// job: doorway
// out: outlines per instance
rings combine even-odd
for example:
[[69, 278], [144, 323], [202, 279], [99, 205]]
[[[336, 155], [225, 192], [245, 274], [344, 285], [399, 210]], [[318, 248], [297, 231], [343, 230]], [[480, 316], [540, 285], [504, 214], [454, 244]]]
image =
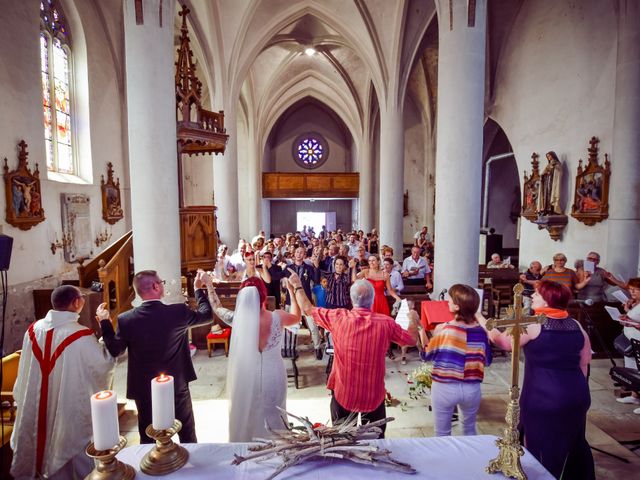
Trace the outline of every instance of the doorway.
[[323, 226], [330, 231], [336, 229], [336, 212], [302, 212], [298, 211], [296, 215], [296, 230], [301, 232], [306, 225], [307, 228], [312, 227], [314, 232], [317, 234], [321, 231]]

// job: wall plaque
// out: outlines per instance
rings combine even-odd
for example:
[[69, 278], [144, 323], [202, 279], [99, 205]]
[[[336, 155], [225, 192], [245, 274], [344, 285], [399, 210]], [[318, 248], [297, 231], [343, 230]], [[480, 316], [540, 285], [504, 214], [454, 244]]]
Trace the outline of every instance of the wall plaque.
[[63, 235], [68, 239], [64, 246], [65, 261], [70, 262], [75, 262], [89, 257], [92, 253], [92, 246], [93, 240], [92, 235], [90, 209], [90, 198], [88, 195], [76, 194], [66, 194], [61, 194]]

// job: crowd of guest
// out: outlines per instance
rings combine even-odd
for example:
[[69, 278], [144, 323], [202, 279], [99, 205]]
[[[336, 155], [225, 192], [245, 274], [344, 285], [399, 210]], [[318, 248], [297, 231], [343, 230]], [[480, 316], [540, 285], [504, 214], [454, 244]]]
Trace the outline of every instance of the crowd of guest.
[[[344, 232], [340, 229], [329, 231], [323, 226], [317, 234], [313, 228], [305, 226], [300, 231], [267, 238], [262, 230], [250, 241], [240, 238], [236, 250], [230, 254], [227, 245], [219, 245], [218, 260], [213, 274], [221, 281], [242, 281], [254, 276], [262, 279], [267, 287], [268, 294], [275, 298], [276, 308], [283, 304], [290, 308], [291, 298], [282, 281], [294, 272], [300, 277], [305, 294], [315, 305], [330, 308], [351, 308], [349, 289], [356, 280], [365, 279], [374, 286], [375, 294], [373, 311], [389, 315], [390, 310], [387, 298], [392, 298], [397, 302], [401, 301], [399, 295], [407, 285], [424, 286], [424, 293], [432, 289], [431, 273], [432, 269], [433, 243], [426, 226], [416, 233], [411, 254], [400, 263], [394, 259], [393, 247], [380, 244], [375, 228], [366, 234], [363, 230]], [[317, 358], [322, 359], [324, 332], [318, 329], [312, 316], [305, 315], [304, 320], [310, 331]]]

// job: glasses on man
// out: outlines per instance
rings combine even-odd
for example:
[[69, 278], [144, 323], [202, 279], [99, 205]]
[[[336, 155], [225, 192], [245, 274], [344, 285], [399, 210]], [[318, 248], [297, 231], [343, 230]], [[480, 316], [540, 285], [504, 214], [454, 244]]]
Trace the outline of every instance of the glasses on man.
[[158, 280], [154, 283], [159, 284], [166, 285], [166, 280], [159, 280], [161, 279]]
[[595, 257], [587, 257], [587, 260], [594, 262], [600, 261], [599, 260], [599, 258]]
[[554, 258], [554, 261], [558, 261], [565, 262], [567, 261], [566, 258]]

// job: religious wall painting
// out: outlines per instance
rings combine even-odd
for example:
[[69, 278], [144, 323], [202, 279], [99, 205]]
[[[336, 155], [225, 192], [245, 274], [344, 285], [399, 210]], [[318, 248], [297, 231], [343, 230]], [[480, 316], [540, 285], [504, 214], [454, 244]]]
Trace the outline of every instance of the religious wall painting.
[[18, 154], [18, 168], [10, 172], [7, 158], [4, 159], [4, 172], [6, 199], [6, 222], [22, 230], [28, 230], [33, 226], [45, 220], [44, 211], [42, 204], [41, 184], [40, 184], [38, 164], [35, 164], [35, 169], [32, 173], [28, 165], [27, 143], [22, 139], [18, 145], [20, 150]]
[[121, 196], [119, 178], [114, 182], [113, 177], [113, 166], [110, 161], [107, 165], [108, 169], [107, 174], [107, 181], [105, 182], [103, 174], [101, 177], [102, 203], [102, 216], [104, 221], [112, 225], [123, 218], [123, 211], [121, 201]]
[[532, 162], [532, 172], [530, 177], [528, 176], [526, 171], [524, 172], [523, 195], [521, 215], [531, 221], [535, 221], [538, 217], [537, 213], [538, 195], [540, 184], [539, 166], [538, 159], [539, 155], [535, 152], [531, 154]]
[[87, 195], [67, 193], [61, 194], [63, 235], [67, 240], [64, 245], [64, 254], [66, 262], [74, 262], [86, 259], [93, 253], [93, 238], [91, 225], [90, 206], [90, 197]]
[[579, 160], [575, 185], [574, 200], [571, 214], [573, 217], [589, 226], [608, 218], [608, 199], [610, 175], [610, 165], [608, 154], [605, 154], [605, 160], [604, 165], [599, 165], [598, 160], [598, 146], [599, 141], [596, 137], [592, 137], [590, 141], [590, 146], [588, 149], [588, 165], [583, 169], [582, 159]]

